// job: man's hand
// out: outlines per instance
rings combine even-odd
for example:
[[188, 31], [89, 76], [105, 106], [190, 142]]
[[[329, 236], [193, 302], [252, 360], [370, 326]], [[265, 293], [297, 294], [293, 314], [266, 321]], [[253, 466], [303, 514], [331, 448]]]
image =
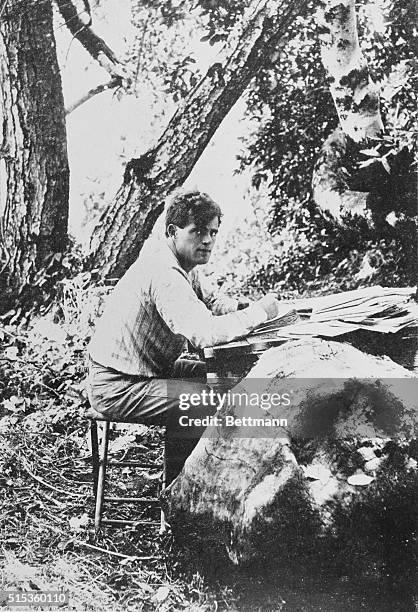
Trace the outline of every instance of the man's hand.
[[277, 316], [279, 312], [279, 302], [274, 294], [268, 294], [256, 302], [260, 306], [261, 306], [267, 315], [267, 319], [269, 320]]

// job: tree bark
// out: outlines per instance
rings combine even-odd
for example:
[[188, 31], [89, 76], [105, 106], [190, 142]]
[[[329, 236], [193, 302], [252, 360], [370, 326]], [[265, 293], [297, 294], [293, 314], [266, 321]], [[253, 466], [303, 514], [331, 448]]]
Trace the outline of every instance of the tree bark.
[[154, 148], [138, 159], [133, 159], [127, 164], [123, 184], [119, 190], [114, 201], [103, 215], [93, 235], [91, 246], [91, 266], [100, 268], [106, 277], [120, 277], [136, 258], [144, 242], [164, 207], [164, 200], [174, 189], [182, 185], [225, 116], [239, 98], [263, 62], [275, 51], [289, 24], [304, 4], [304, 0], [284, 1], [263, 1], [256, 10], [248, 11], [242, 22], [231, 34], [226, 46], [227, 60], [213, 64], [203, 79], [190, 93], [173, 117]]
[[[416, 461], [408, 462], [408, 451], [400, 451], [392, 466], [390, 456], [397, 444], [387, 439], [400, 440], [415, 438], [418, 428], [413, 374], [389, 359], [364, 354], [347, 344], [316, 339], [291, 342], [268, 350], [243, 381], [230, 392], [238, 395], [216, 414], [224, 421], [207, 428], [180, 474], [162, 494], [168, 519], [178, 539], [196, 550], [203, 546], [207, 555], [223, 550], [236, 565], [258, 558], [282, 562], [289, 555], [301, 562], [308, 552], [324, 545], [348, 553], [340, 543], [352, 536], [354, 545], [357, 533], [346, 533], [350, 525], [355, 525], [359, 505], [363, 505], [362, 520], [365, 528], [357, 545], [362, 555], [370, 527], [383, 520], [398, 503], [398, 493], [412, 513], [415, 501]], [[244, 418], [287, 420], [277, 425], [253, 425]], [[271, 400], [271, 404], [257, 406], [252, 400], [254, 396]], [[409, 466], [415, 470], [414, 483], [410, 482]], [[228, 425], [227, 417], [241, 420]], [[395, 544], [395, 534], [386, 534]], [[287, 392], [291, 402], [283, 401]], [[387, 471], [393, 473], [388, 483]]]
[[17, 295], [29, 284], [34, 273], [54, 254], [65, 250], [67, 242], [69, 171], [67, 157], [64, 103], [54, 37], [51, 0], [7, 0], [4, 5], [0, 28], [0, 123], [2, 130], [0, 153], [0, 311], [4, 312], [10, 308]]
[[343, 131], [357, 143], [364, 141], [379, 134], [383, 128], [379, 107], [379, 90], [371, 80], [366, 60], [361, 52], [358, 39], [355, 0], [327, 0], [319, 2], [318, 20], [322, 60], [327, 73], [331, 91]]

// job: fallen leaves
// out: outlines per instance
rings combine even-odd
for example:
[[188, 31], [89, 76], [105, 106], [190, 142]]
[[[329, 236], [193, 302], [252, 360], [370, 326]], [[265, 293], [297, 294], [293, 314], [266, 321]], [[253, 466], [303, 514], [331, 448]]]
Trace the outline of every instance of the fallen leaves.
[[370, 484], [370, 483], [374, 481], [373, 477], [369, 476], [362, 472], [353, 475], [347, 478], [348, 485], [349, 484], [355, 486], [366, 486]]
[[319, 480], [324, 482], [328, 481], [332, 474], [331, 470], [327, 466], [320, 464], [313, 464], [303, 468], [304, 474], [306, 478], [314, 480]]
[[89, 525], [91, 521], [89, 517], [85, 512], [81, 516], [77, 517], [72, 517], [69, 521], [69, 525], [71, 529], [72, 530], [76, 532], [82, 531], [83, 529]]
[[155, 593], [152, 598], [152, 602], [153, 601], [157, 603], [161, 603], [163, 602], [169, 597], [171, 590], [169, 586], [162, 586], [158, 588], [158, 589]]

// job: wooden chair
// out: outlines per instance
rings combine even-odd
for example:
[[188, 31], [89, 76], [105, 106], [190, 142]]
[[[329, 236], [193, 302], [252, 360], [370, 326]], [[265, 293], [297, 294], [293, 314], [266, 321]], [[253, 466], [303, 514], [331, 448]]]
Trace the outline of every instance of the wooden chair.
[[[96, 534], [103, 524], [112, 525], [138, 525], [142, 524], [160, 526], [160, 534], [166, 530], [166, 523], [163, 511], [161, 509], [160, 521], [114, 519], [103, 518], [103, 511], [105, 502], [112, 502], [118, 504], [130, 503], [138, 505], [161, 504], [158, 495], [160, 491], [158, 490], [155, 497], [113, 497], [105, 495], [107, 470], [112, 467], [152, 467], [143, 461], [125, 460], [109, 460], [108, 455], [110, 432], [114, 423], [118, 422], [134, 424], [132, 422], [109, 420], [88, 405], [86, 415], [90, 420], [90, 427], [92, 458], [93, 478], [93, 489], [95, 500], [95, 515], [94, 519]], [[161, 488], [165, 488], [166, 461], [164, 452], [163, 478], [160, 482]], [[99, 437], [99, 428], [102, 432]]]

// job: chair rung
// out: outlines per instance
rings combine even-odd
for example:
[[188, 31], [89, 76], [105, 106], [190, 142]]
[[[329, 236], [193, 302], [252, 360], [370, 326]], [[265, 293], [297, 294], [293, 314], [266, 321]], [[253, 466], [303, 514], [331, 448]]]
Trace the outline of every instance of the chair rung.
[[156, 468], [155, 463], [146, 463], [138, 461], [124, 461], [111, 460], [107, 461], [107, 466], [112, 466], [133, 467]]
[[[149, 460], [134, 459], [108, 460], [108, 453], [111, 423], [106, 420], [101, 428], [102, 434], [99, 438], [97, 423], [91, 420], [91, 456], [93, 467], [93, 489], [95, 497], [95, 514], [94, 519], [96, 534], [99, 532], [101, 524], [106, 525], [122, 526], [129, 525], [134, 527], [138, 526], [161, 527], [164, 523], [164, 516], [161, 510], [162, 521], [155, 521], [155, 509], [159, 509], [160, 501], [157, 496], [161, 487], [164, 483], [164, 470], [154, 477], [150, 477], [155, 483], [155, 488], [151, 497], [140, 497], [128, 496], [124, 497], [115, 495], [105, 496], [104, 491], [106, 484], [106, 473], [108, 467], [127, 467], [144, 469], [153, 474], [156, 467], [155, 463]], [[151, 508], [154, 520], [137, 520], [102, 518], [103, 506], [105, 502], [117, 504], [142, 504], [143, 509], [147, 503]]]
[[132, 520], [128, 520], [106, 519], [101, 519], [101, 523], [103, 524], [114, 525], [143, 525], [156, 526], [160, 526], [160, 521], [156, 521], [138, 520], [139, 521]]
[[104, 501], [111, 502], [125, 502], [152, 503], [158, 503], [161, 501], [157, 498], [149, 498], [127, 497], [104, 497]]

